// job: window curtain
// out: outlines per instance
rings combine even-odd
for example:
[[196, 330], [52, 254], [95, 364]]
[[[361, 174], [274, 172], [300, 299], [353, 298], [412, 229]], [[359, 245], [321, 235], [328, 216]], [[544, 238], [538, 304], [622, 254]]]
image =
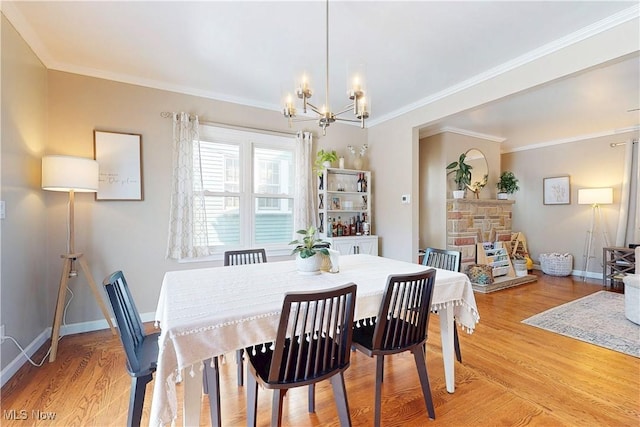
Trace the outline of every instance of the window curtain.
[[294, 240], [298, 238], [295, 234], [296, 230], [305, 229], [312, 225], [316, 227], [315, 206], [315, 194], [314, 190], [316, 181], [312, 165], [312, 154], [313, 136], [311, 132], [298, 132], [296, 136], [295, 165], [295, 171], [296, 181], [301, 185], [295, 185], [294, 190], [294, 195], [295, 199], [293, 221]]
[[191, 117], [186, 113], [173, 113], [173, 159], [172, 163], [173, 173], [171, 192], [171, 197], [169, 231], [166, 258], [177, 260], [209, 255], [209, 249], [206, 228], [206, 212], [204, 208], [204, 199], [200, 159], [199, 122], [197, 116]]
[[631, 243], [640, 243], [640, 194], [639, 190], [640, 172], [640, 153], [638, 139], [626, 142], [625, 149], [625, 161], [621, 195], [620, 211], [616, 237], [616, 246], [621, 247], [625, 247]]

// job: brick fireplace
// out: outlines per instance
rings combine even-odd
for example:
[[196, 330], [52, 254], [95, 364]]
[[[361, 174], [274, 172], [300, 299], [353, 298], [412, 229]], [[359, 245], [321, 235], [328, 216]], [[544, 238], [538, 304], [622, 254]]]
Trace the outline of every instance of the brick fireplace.
[[505, 241], [509, 242], [511, 237], [512, 206], [515, 202], [511, 200], [483, 199], [447, 199], [447, 249], [460, 251], [462, 255], [461, 271], [465, 272], [466, 266], [476, 262], [476, 244], [483, 242]]

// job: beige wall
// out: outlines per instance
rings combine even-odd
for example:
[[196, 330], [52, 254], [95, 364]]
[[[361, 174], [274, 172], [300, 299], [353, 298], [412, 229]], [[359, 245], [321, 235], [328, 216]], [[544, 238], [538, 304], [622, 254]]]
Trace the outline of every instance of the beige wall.
[[[451, 115], [540, 85], [629, 54], [637, 53], [637, 32], [638, 18], [531, 61], [471, 86], [463, 88], [449, 94], [440, 94], [432, 102], [369, 128], [369, 144], [371, 148], [371, 167], [376, 173], [374, 210], [377, 218], [377, 232], [381, 237], [380, 253], [387, 257], [409, 261], [414, 259], [419, 246], [419, 182], [418, 129]], [[412, 205], [399, 205], [399, 194], [411, 192]]]
[[[500, 174], [500, 145], [496, 142], [450, 132], [445, 132], [419, 140], [419, 192], [420, 196], [419, 205], [419, 248], [429, 247], [446, 248], [446, 199], [452, 197], [451, 192], [454, 188], [451, 175], [447, 174], [446, 166], [452, 162], [457, 160], [461, 154], [473, 148], [477, 149], [483, 153], [487, 161], [488, 171], [488, 184], [479, 192], [479, 198], [483, 199], [496, 198], [496, 183]], [[468, 191], [466, 197], [473, 197], [472, 193]]]
[[[45, 206], [44, 195], [40, 187], [41, 158], [47, 141], [47, 72], [45, 68], [2, 14], [1, 31], [1, 113], [2, 117], [1, 140], [1, 199], [6, 202], [6, 219], [0, 220], [2, 254], [0, 276], [1, 294], [0, 323], [5, 325], [7, 334], [13, 337], [25, 346], [46, 329], [51, 320], [48, 308], [55, 297], [55, 292], [49, 283], [45, 265], [47, 237], [45, 225]], [[2, 368], [18, 356], [18, 350], [12, 342], [6, 340], [1, 347]]]
[[[520, 191], [516, 193], [514, 198], [516, 202], [513, 208], [513, 230], [525, 232], [532, 260], [537, 263], [540, 254], [550, 252], [571, 253], [574, 257], [574, 270], [583, 270], [584, 262], [583, 257], [587, 232], [590, 226], [591, 210], [589, 206], [576, 204], [578, 188], [606, 187], [614, 187], [614, 203], [610, 205], [603, 205], [601, 209], [603, 220], [611, 244], [615, 244], [625, 152], [624, 147], [611, 148], [609, 144], [613, 142], [624, 142], [638, 137], [639, 133], [635, 132], [591, 139], [547, 147], [511, 153], [502, 155], [502, 166], [504, 170], [513, 170], [519, 180]], [[543, 205], [543, 177], [569, 175], [571, 188], [571, 205]], [[593, 273], [601, 273], [603, 238], [602, 232], [596, 231], [594, 238], [594, 251], [596, 258], [589, 263], [589, 271]]]
[[[97, 282], [114, 269], [124, 269], [141, 312], [148, 313], [154, 311], [163, 274], [168, 270], [213, 265], [217, 263], [179, 264], [164, 259], [171, 173], [171, 121], [160, 117], [160, 111], [183, 111], [200, 115], [202, 120], [284, 131], [288, 130], [286, 121], [280, 113], [169, 92], [54, 71], [46, 71], [24, 42], [2, 18], [2, 199], [7, 201], [7, 219], [2, 220], [2, 322], [9, 332], [25, 344], [32, 342], [50, 325], [61, 266], [59, 254], [65, 252], [66, 195], [40, 191], [40, 160], [43, 154], [62, 154], [93, 157], [93, 129], [143, 134], [144, 202], [96, 202], [90, 194], [78, 194], [76, 208], [76, 247], [85, 253]], [[498, 99], [636, 51], [636, 19], [473, 86], [442, 97], [427, 105], [362, 131], [357, 127], [334, 124], [329, 128], [327, 137], [319, 138], [317, 147], [344, 150], [347, 145], [369, 144], [369, 167], [373, 172], [373, 210], [375, 233], [381, 236], [380, 254], [397, 259], [414, 260], [419, 244], [420, 219], [419, 148], [419, 128], [454, 113]], [[547, 250], [534, 242], [553, 242], [556, 224], [579, 223], [567, 236], [581, 244], [584, 227], [584, 213], [573, 204], [577, 217], [570, 219], [560, 207], [544, 207], [537, 215], [528, 203], [541, 196], [529, 187], [541, 177], [533, 175], [536, 163], [527, 160], [526, 151], [503, 156], [503, 167], [514, 171], [526, 186], [516, 196], [516, 207], [527, 210], [513, 224], [529, 234], [533, 252]], [[67, 315], [67, 324], [97, 321], [85, 328], [106, 325], [81, 276], [70, 283], [75, 295]], [[567, 146], [544, 149], [557, 165], [582, 183], [603, 167], [599, 161], [592, 170], [584, 167], [584, 152], [598, 157], [600, 152], [575, 150], [565, 157]], [[15, 348], [2, 344], [2, 368], [18, 354]], [[545, 173], [554, 173], [551, 163], [543, 159]], [[411, 194], [411, 204], [401, 204], [402, 194]], [[618, 159], [612, 159], [607, 169], [614, 168]], [[308, 128], [317, 130], [311, 121]], [[527, 228], [539, 223], [540, 228]], [[450, 150], [460, 152], [457, 145]]]
[[[154, 312], [164, 272], [169, 270], [220, 265], [221, 262], [179, 264], [165, 258], [170, 194], [172, 143], [172, 121], [160, 117], [161, 111], [183, 111], [199, 115], [201, 121], [208, 121], [290, 132], [287, 121], [280, 113], [164, 91], [60, 72], [49, 71], [49, 112], [50, 116], [48, 153], [93, 157], [93, 129], [142, 134], [143, 148], [144, 201], [95, 201], [93, 195], [78, 194], [76, 209], [76, 248], [85, 253], [96, 280], [100, 281], [113, 270], [122, 269], [127, 277], [139, 310], [144, 313]], [[47, 223], [50, 238], [48, 264], [48, 271], [55, 272], [50, 278], [50, 286], [56, 286], [56, 275], [60, 270], [57, 254], [64, 250], [65, 195], [52, 193], [47, 195]], [[335, 124], [328, 129], [326, 137], [317, 137], [315, 147], [332, 148], [344, 153], [348, 144], [361, 145], [366, 143], [366, 132], [355, 126]], [[67, 318], [70, 323], [100, 320], [101, 315], [88, 289], [77, 282], [74, 287], [76, 296], [68, 311]], [[309, 122], [310, 129], [318, 133], [313, 122]]]

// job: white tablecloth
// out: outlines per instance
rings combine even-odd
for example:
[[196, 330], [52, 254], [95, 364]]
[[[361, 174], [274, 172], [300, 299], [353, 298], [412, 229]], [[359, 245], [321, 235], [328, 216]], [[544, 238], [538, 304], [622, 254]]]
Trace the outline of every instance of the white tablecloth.
[[[356, 320], [377, 315], [388, 275], [418, 272], [428, 268], [420, 265], [368, 255], [340, 256], [340, 272], [335, 274], [325, 272], [312, 276], [304, 276], [297, 272], [293, 261], [176, 271], [165, 273], [156, 313], [156, 320], [162, 330], [159, 342], [160, 350], [151, 411], [151, 425], [164, 425], [175, 419], [177, 412], [176, 382], [180, 380], [181, 371], [207, 358], [275, 339], [284, 294], [290, 291], [320, 289], [337, 286], [352, 282], [357, 284]], [[452, 309], [457, 322], [468, 332], [472, 332], [479, 318], [471, 285], [466, 275], [438, 269], [432, 305], [433, 310]]]

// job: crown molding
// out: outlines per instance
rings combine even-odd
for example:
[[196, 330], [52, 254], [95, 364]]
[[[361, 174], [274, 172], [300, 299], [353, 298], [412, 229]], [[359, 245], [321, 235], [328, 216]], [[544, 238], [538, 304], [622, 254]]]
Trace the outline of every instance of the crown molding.
[[640, 125], [636, 125], [631, 127], [619, 129], [615, 129], [589, 134], [579, 135], [571, 137], [541, 142], [506, 150], [501, 151], [501, 154], [524, 151], [552, 146], [598, 138], [640, 131]]
[[447, 132], [481, 139], [495, 142], [499, 143], [504, 142], [506, 138], [501, 137], [472, 131], [454, 127], [446, 126], [432, 131], [428, 131], [424, 133], [420, 132], [419, 138], [426, 138], [438, 134]]
[[548, 55], [625, 23], [640, 16], [640, 4], [635, 5], [572, 33], [504, 63], [489, 70], [448, 88], [410, 104], [404, 107], [374, 119], [369, 119], [369, 127], [373, 126], [401, 116], [472, 87], [513, 70]]

